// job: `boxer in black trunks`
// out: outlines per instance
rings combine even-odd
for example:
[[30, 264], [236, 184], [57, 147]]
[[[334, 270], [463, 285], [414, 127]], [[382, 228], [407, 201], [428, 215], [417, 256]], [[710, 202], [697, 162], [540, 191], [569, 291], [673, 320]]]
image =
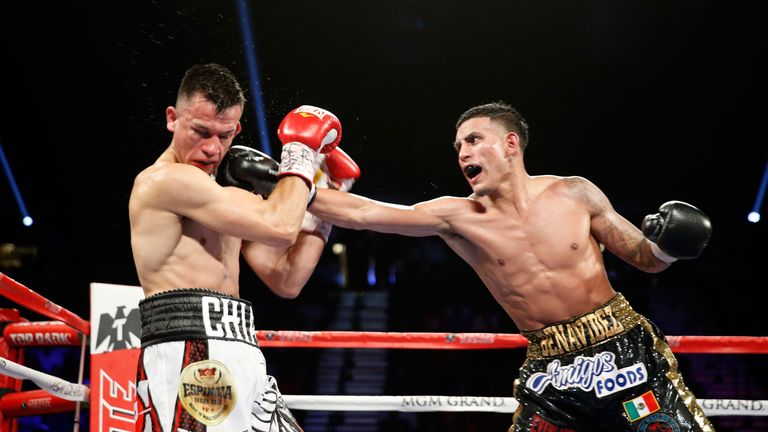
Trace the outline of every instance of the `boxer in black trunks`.
[[[175, 105], [166, 109], [167, 128], [173, 135], [171, 143], [155, 162], [136, 176], [129, 203], [132, 249], [137, 273], [145, 294], [140, 306], [142, 325], [142, 349], [137, 374], [136, 431], [243, 431], [247, 430], [292, 432], [301, 430], [285, 406], [273, 378], [267, 375], [264, 359], [254, 335], [254, 318], [250, 303], [239, 298], [239, 261], [241, 256], [275, 294], [289, 299], [297, 296], [316, 266], [327, 239], [327, 228], [306, 212], [321, 152], [333, 151], [341, 138], [341, 125], [334, 115], [317, 107], [303, 106], [287, 114], [277, 132], [283, 144], [280, 164], [253, 149], [228, 152], [239, 130], [245, 100], [240, 86], [229, 70], [217, 64], [195, 65], [184, 74]], [[240, 187], [220, 186], [213, 176], [227, 154], [226, 178]]]
[[551, 325], [533, 332], [522, 332], [529, 341], [526, 361], [515, 384], [515, 396], [520, 402], [520, 409], [515, 413], [514, 425], [532, 425], [524, 431], [652, 431], [651, 424], [664, 425], [679, 431], [707, 430], [699, 427], [706, 420], [700, 407], [693, 405], [695, 399], [682, 382], [676, 360], [659, 329], [643, 316], [635, 312], [621, 294], [617, 293], [609, 302], [584, 315]]
[[[510, 432], [548, 431], [649, 431], [662, 426], [681, 431], [710, 431], [714, 430], [679, 376], [676, 362], [661, 334], [646, 319], [635, 314], [612, 287], [605, 270], [601, 246], [641, 271], [661, 272], [677, 259], [692, 259], [701, 255], [711, 235], [711, 223], [705, 214], [693, 206], [677, 200], [663, 204], [655, 214], [646, 217], [640, 229], [616, 212], [603, 192], [584, 177], [530, 176], [522, 160], [528, 141], [528, 125], [516, 109], [502, 102], [475, 106], [461, 115], [457, 123], [455, 143], [459, 165], [474, 193], [468, 197], [442, 197], [408, 206], [383, 203], [356, 195], [321, 189], [308, 211], [338, 226], [418, 237], [436, 235], [472, 266], [493, 296], [532, 343], [515, 392], [520, 404]], [[588, 384], [566, 380], [567, 372], [592, 382]], [[597, 364], [602, 368], [590, 375], [579, 368]], [[608, 314], [616, 304], [623, 315]]]

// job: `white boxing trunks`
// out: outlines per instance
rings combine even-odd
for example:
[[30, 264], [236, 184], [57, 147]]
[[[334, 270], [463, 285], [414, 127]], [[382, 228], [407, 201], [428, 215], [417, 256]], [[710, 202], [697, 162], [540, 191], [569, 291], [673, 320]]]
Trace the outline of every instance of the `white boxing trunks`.
[[142, 325], [142, 345], [137, 372], [136, 432], [235, 432], [248, 431], [271, 432], [301, 432], [300, 428], [283, 401], [274, 379], [266, 373], [266, 363], [255, 336], [253, 310], [249, 302], [212, 291], [200, 289], [180, 289], [157, 294], [144, 299], [139, 303]]

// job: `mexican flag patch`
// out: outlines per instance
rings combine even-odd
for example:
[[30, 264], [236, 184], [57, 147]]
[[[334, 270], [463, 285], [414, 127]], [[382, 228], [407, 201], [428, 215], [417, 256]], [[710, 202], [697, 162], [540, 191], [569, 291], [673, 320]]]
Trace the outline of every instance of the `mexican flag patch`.
[[660, 408], [657, 400], [651, 390], [638, 397], [628, 401], [623, 402], [623, 406], [631, 423], [632, 422], [647, 416], [659, 410]]

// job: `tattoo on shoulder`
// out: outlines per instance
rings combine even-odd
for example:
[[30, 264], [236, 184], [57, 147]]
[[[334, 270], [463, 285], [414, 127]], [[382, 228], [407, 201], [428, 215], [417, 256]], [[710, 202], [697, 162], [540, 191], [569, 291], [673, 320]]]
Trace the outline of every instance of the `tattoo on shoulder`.
[[599, 213], [607, 209], [607, 199], [597, 187], [587, 180], [581, 177], [568, 177], [563, 179], [563, 181], [571, 194], [578, 200], [584, 203], [594, 211]]

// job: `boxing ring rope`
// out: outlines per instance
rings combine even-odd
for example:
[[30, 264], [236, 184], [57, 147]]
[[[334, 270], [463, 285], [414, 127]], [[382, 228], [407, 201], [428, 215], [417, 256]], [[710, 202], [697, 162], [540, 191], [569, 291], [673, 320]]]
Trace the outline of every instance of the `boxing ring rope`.
[[[0, 396], [0, 418], [74, 411], [79, 414], [80, 402], [88, 402], [89, 387], [82, 384], [85, 344], [91, 329], [89, 322], [48, 300], [0, 272], [0, 294], [16, 303], [57, 321], [23, 322], [10, 322], [3, 329], [2, 338], [10, 349], [22, 349], [34, 346], [81, 346], [81, 360], [78, 383], [69, 383], [56, 377], [31, 369], [4, 357], [0, 357], [0, 374], [23, 380], [27, 379], [38, 385], [43, 390], [21, 391]], [[375, 348], [398, 349], [514, 349], [527, 347], [527, 340], [520, 334], [323, 331], [289, 331], [259, 330], [256, 334], [263, 348]], [[468, 411], [511, 413], [517, 408], [517, 400], [504, 397], [419, 395], [386, 396], [334, 395], [284, 395], [287, 406], [297, 410], [349, 411], [405, 411], [409, 412]], [[768, 337], [736, 336], [666, 336], [670, 346], [675, 353], [742, 354], [768, 354]], [[708, 416], [728, 415], [768, 416], [768, 400], [698, 399]], [[79, 425], [76, 417], [75, 431]]]
[[[486, 333], [392, 332], [323, 331], [287, 331], [257, 330], [257, 337], [262, 348], [375, 348], [398, 349], [502, 349], [523, 348], [527, 347], [527, 340], [520, 334]], [[737, 354], [768, 354], [768, 337], [746, 336], [667, 336], [667, 340], [674, 353]], [[12, 347], [48, 346], [81, 346], [81, 338], [79, 332], [59, 321], [41, 321], [31, 323], [27, 322], [7, 324], [3, 332], [3, 336]]]
[[76, 329], [85, 335], [90, 335], [90, 324], [75, 314], [68, 310], [47, 299], [9, 277], [0, 272], [0, 287], [2, 295], [8, 299], [26, 308], [55, 320], [59, 320]]
[[[72, 312], [47, 299], [20, 283], [0, 272], [0, 294], [19, 305], [45, 316], [59, 321], [82, 333], [83, 337], [77, 336], [81, 347], [78, 378], [78, 382], [74, 384], [23, 366], [0, 356], [0, 373], [21, 380], [27, 379], [33, 382], [46, 392], [54, 397], [49, 398], [41, 397], [39, 392], [18, 392], [15, 399], [4, 395], [0, 400], [0, 408], [5, 407], [9, 410], [0, 410], [2, 417], [15, 417], [20, 415], [45, 414], [74, 410], [73, 432], [79, 431], [81, 402], [89, 403], [90, 389], [83, 383], [87, 337], [90, 333], [90, 323]], [[4, 421], [3, 429], [16, 430], [16, 424], [6, 426]], [[32, 401], [38, 401], [37, 405], [33, 403], [31, 409], [26, 409]], [[25, 397], [28, 402], [16, 400]], [[48, 338], [54, 345], [58, 345], [52, 340], [56, 338]], [[45, 332], [37, 333], [33, 331], [32, 334], [46, 334]], [[66, 333], [71, 335], [71, 331], [67, 328]], [[18, 412], [17, 407], [25, 408]], [[67, 402], [75, 402], [73, 406]]]
[[[417, 395], [398, 396], [321, 395], [284, 395], [285, 403], [292, 409], [303, 410], [350, 411], [383, 411], [428, 412], [440, 411], [513, 413], [519, 404], [514, 398], [502, 397]], [[0, 357], [0, 373], [19, 379], [28, 379], [34, 382], [46, 392], [68, 401], [88, 402], [89, 390], [87, 386], [69, 383], [61, 379], [20, 365]], [[764, 416], [768, 415], [768, 400], [703, 399], [698, 401], [708, 416], [731, 415]], [[42, 398], [41, 391], [16, 393], [18, 400], [6, 401], [4, 397], [0, 403], [0, 410], [5, 414], [19, 414], [14, 409], [20, 402]], [[59, 403], [49, 408], [69, 407], [69, 405]], [[50, 413], [49, 409], [35, 413]]]
[[[40, 314], [47, 317], [59, 320], [79, 331], [86, 336], [90, 334], [90, 324], [75, 314], [40, 295], [9, 277], [0, 272], [0, 286], [3, 296], [16, 303]], [[87, 340], [85, 336], [81, 340], [81, 353], [79, 366], [78, 385], [82, 385], [84, 371], [86, 347]], [[79, 429], [80, 410], [82, 401], [77, 400], [75, 405], [74, 428], [75, 432]], [[44, 388], [38, 382], [33, 380], [37, 384]]]
[[[414, 395], [390, 396], [370, 396], [348, 395], [341, 396], [293, 395], [282, 395], [286, 403], [292, 410], [353, 411], [390, 411], [413, 412], [479, 412], [512, 413], [516, 410], [518, 403], [513, 397], [462, 396]], [[699, 404], [708, 416], [740, 415], [745, 416], [768, 416], [768, 400], [710, 399], [698, 399]]]
[[[261, 347], [350, 348], [426, 349], [506, 349], [527, 347], [527, 341], [521, 334], [475, 333], [363, 332], [353, 331], [275, 331], [259, 330], [257, 336]], [[743, 354], [768, 354], [768, 337], [736, 336], [667, 336], [668, 343], [674, 353]]]
[[78, 402], [87, 402], [90, 395], [90, 391], [88, 387], [82, 384], [74, 384], [48, 374], [43, 373], [21, 365], [10, 360], [0, 357], [0, 373], [21, 380], [30, 380], [36, 384], [45, 391], [53, 395], [66, 400]]

